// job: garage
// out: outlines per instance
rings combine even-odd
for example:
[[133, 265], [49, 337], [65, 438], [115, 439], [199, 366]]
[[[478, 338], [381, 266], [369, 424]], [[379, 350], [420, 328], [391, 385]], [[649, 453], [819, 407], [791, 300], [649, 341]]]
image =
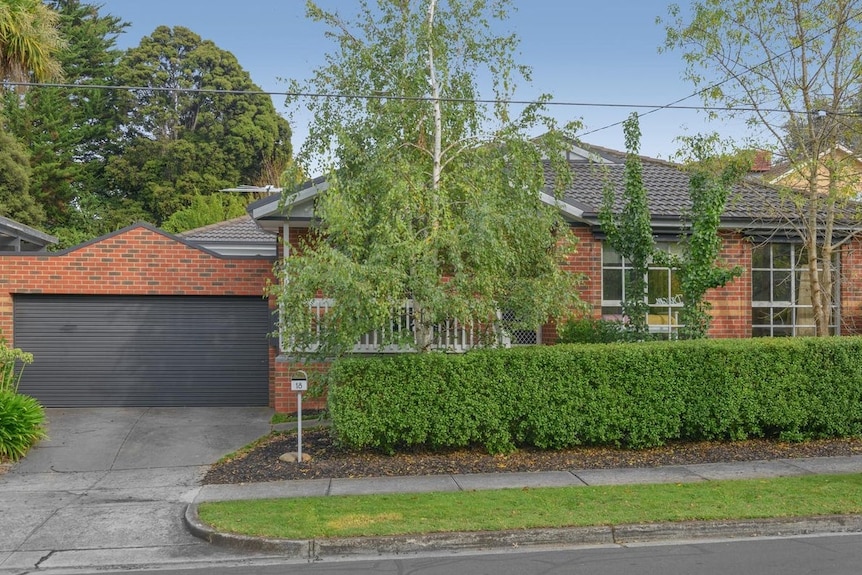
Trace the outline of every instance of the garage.
[[123, 406], [266, 406], [269, 402], [269, 334], [273, 326], [267, 302], [259, 296], [73, 295], [15, 294], [13, 298], [13, 329], [15, 346], [34, 354], [35, 361], [24, 370], [19, 391], [36, 397], [47, 407]]

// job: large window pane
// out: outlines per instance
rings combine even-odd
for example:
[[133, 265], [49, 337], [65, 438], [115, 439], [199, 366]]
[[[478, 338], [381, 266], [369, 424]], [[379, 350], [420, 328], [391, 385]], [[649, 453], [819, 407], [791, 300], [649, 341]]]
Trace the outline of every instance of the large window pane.
[[622, 272], [623, 273], [621, 269], [603, 269], [603, 300], [623, 300]]
[[670, 296], [669, 289], [669, 275], [670, 273], [668, 269], [650, 269], [648, 272], [648, 302], [651, 304], [657, 304], [668, 305]]
[[792, 302], [792, 292], [791, 273], [783, 271], [774, 271], [772, 280], [773, 282], [773, 301], [780, 302]]
[[768, 271], [752, 271], [752, 299], [756, 302], [766, 302], [771, 301], [771, 291], [770, 287], [771, 283], [771, 273]]
[[790, 269], [792, 260], [791, 255], [792, 248], [791, 244], [773, 244], [773, 256], [772, 267], [778, 269]]
[[602, 306], [602, 318], [607, 320], [616, 321], [623, 321], [622, 308], [619, 306]]
[[763, 324], [767, 325], [771, 324], [771, 308], [765, 307], [752, 307], [752, 321], [754, 325]]
[[755, 246], [752, 250], [752, 268], [770, 268], [771, 266], [770, 256], [771, 250], [770, 245]]
[[796, 260], [796, 267], [798, 268], [807, 267], [808, 263], [808, 249], [797, 245], [795, 250]]
[[813, 307], [806, 307], [797, 307], [796, 314], [796, 319], [795, 323], [799, 325], [815, 326], [815, 321]]
[[774, 308], [772, 315], [772, 321], [774, 325], [793, 325], [793, 319], [792, 308]]
[[810, 274], [807, 270], [802, 272], [797, 272], [796, 279], [796, 294], [795, 303], [798, 305], [804, 305], [811, 306], [813, 303], [811, 296]]
[[680, 302], [681, 300], [682, 292], [680, 279], [678, 274], [675, 270], [671, 270], [671, 279], [670, 292], [672, 297], [677, 296]]
[[633, 282], [636, 276], [633, 269], [625, 269], [625, 277], [626, 281], [624, 291], [624, 296], [629, 297], [628, 295], [632, 289]]

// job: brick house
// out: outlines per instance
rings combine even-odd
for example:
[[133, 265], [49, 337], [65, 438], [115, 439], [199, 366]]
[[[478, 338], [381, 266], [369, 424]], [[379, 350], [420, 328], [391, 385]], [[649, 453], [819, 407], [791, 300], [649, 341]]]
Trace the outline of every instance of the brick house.
[[[780, 207], [783, 201], [777, 189], [751, 178], [736, 186], [723, 214], [720, 232], [723, 240], [722, 261], [729, 266], [741, 266], [745, 272], [731, 284], [710, 293], [713, 319], [709, 335], [719, 338], [814, 335], [813, 315], [805, 281], [807, 274], [803, 251]], [[624, 185], [625, 153], [598, 147], [573, 147], [568, 158], [575, 179], [558, 205], [579, 241], [577, 252], [568, 265], [588, 278], [581, 288], [581, 298], [590, 305], [594, 317], [620, 318], [627, 262], [606, 244], [598, 216], [605, 187], [610, 180], [619, 192]], [[654, 233], [659, 246], [672, 251], [684, 229], [683, 218], [690, 205], [688, 194], [689, 176], [676, 165], [656, 159], [642, 157], [644, 182], [647, 189]], [[291, 198], [290, 216], [285, 216], [280, 197], [265, 198], [249, 206], [249, 212], [262, 228], [279, 236], [279, 258], [297, 246], [314, 226], [314, 198], [328, 189], [325, 180], [310, 181]], [[834, 333], [857, 334], [862, 326], [862, 244], [853, 238], [845, 244], [841, 254], [841, 280], [837, 288]], [[678, 328], [677, 315], [682, 304], [674, 270], [652, 267], [647, 275], [650, 331], [670, 334]], [[533, 341], [524, 340], [520, 343], [553, 343], [557, 338], [554, 324], [540, 327]], [[281, 350], [278, 382], [287, 382], [292, 367], [289, 350]], [[849, 225], [835, 231], [850, 238], [858, 230]], [[373, 350], [358, 344], [357, 352]]]
[[[249, 216], [175, 236], [142, 223], [62, 252], [47, 254], [0, 254], [0, 333], [15, 345], [36, 353], [36, 362], [25, 371], [23, 382], [53, 405], [267, 405], [279, 411], [294, 411], [296, 394], [290, 391], [290, 378], [301, 365], [273, 337], [275, 304], [263, 297], [276, 258], [287, 257], [315, 225], [314, 198], [327, 190], [327, 181], [318, 177], [290, 196], [290, 211], [285, 211], [278, 193], [250, 204]], [[722, 218], [723, 263], [742, 266], [744, 274], [726, 287], [712, 291], [712, 337], [788, 336], [813, 334], [810, 302], [806, 299], [804, 255], [779, 209], [781, 200], [775, 188], [746, 181], [735, 188]], [[575, 179], [559, 203], [546, 194], [543, 199], [557, 206], [579, 240], [578, 250], [568, 265], [588, 278], [581, 288], [581, 298], [591, 306], [594, 317], [619, 318], [627, 263], [606, 244], [597, 216], [608, 180], [622, 190], [625, 153], [596, 147], [573, 147], [568, 158]], [[688, 175], [671, 163], [643, 157], [643, 179], [648, 192], [654, 233], [659, 245], [672, 251], [683, 227], [682, 218], [688, 207]], [[840, 253], [841, 279], [837, 287], [834, 332], [853, 335], [862, 329], [862, 248], [850, 226], [836, 230], [850, 238]], [[652, 268], [647, 276], [650, 330], [665, 334], [675, 331], [681, 303], [673, 269]], [[556, 327], [547, 325], [517, 336], [510, 344], [554, 343]], [[470, 348], [468, 337], [447, 342], [447, 349]], [[372, 340], [357, 343], [357, 352], [377, 351]]]

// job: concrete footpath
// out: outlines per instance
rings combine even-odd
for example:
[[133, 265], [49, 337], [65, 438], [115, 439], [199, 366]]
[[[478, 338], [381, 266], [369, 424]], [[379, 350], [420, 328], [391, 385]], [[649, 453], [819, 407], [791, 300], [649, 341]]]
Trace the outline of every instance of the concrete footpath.
[[699, 521], [655, 524], [617, 525], [577, 528], [533, 529], [502, 532], [454, 533], [379, 537], [333, 538], [310, 540], [276, 540], [241, 536], [217, 532], [201, 521], [198, 515], [198, 504], [208, 501], [421, 492], [662, 483], [684, 483], [706, 481], [781, 477], [817, 474], [862, 473], [862, 455], [846, 457], [831, 457], [669, 466], [651, 468], [595, 469], [543, 472], [285, 481], [251, 484], [203, 486], [186, 510], [185, 522], [191, 533], [211, 543], [237, 550], [268, 552], [303, 560], [436, 552], [507, 549], [532, 546], [625, 545], [660, 542], [862, 532], [862, 515], [844, 515], [785, 519], [726, 521]]

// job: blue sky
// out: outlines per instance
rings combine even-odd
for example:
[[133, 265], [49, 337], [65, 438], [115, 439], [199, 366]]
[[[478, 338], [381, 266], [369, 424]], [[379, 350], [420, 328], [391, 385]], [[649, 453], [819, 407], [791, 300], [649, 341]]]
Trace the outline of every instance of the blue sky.
[[[623, 120], [635, 109], [624, 106], [669, 104], [694, 92], [693, 87], [682, 79], [683, 65], [680, 53], [657, 54], [665, 32], [654, 20], [667, 14], [667, 0], [515, 0], [516, 11], [506, 25], [520, 37], [520, 62], [533, 68], [533, 85], [520, 87], [517, 98], [531, 99], [542, 93], [550, 93], [555, 101], [595, 104], [620, 104], [624, 107], [578, 106], [554, 106], [551, 113], [561, 120], [582, 119], [585, 126], [585, 142], [624, 150], [624, 140], [621, 126], [600, 129]], [[305, 18], [305, 0], [93, 0], [104, 5], [101, 13], [110, 13], [132, 24], [118, 41], [121, 48], [137, 45], [142, 37], [150, 34], [159, 25], [184, 26], [234, 54], [258, 86], [268, 91], [286, 91], [286, 84], [280, 78], [307, 79], [332, 46], [324, 37], [325, 28]], [[641, 153], [666, 159], [677, 150], [676, 136], [715, 131], [726, 137], [740, 138], [746, 131], [740, 119], [732, 123], [707, 122], [704, 114], [687, 110], [662, 110], [641, 118]], [[294, 147], [298, 147], [305, 138], [307, 117], [299, 113], [292, 122]], [[351, 0], [320, 0], [324, 8], [338, 7], [346, 16], [354, 13]], [[279, 111], [287, 115], [282, 96], [273, 98]], [[683, 104], [700, 105], [699, 99], [691, 98]]]

